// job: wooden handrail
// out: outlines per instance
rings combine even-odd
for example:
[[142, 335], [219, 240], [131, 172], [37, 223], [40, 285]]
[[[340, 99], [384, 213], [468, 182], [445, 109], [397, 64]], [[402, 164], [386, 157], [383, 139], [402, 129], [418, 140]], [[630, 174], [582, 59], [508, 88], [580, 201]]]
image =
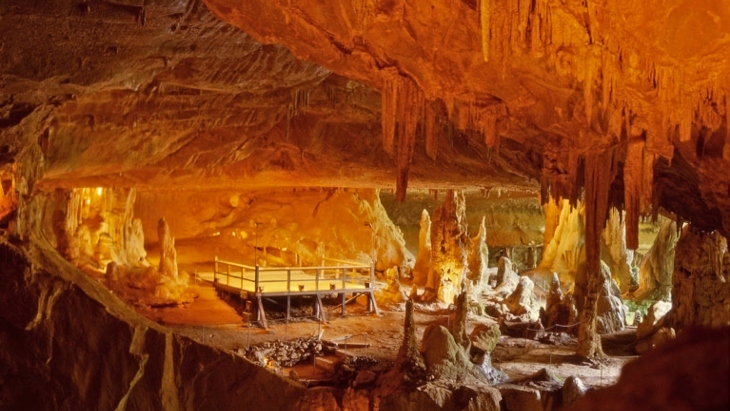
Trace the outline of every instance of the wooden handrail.
[[[214, 280], [218, 282], [218, 275], [225, 276], [225, 284], [229, 286], [231, 278], [241, 280], [240, 289], [244, 290], [244, 282], [250, 283], [254, 283], [254, 289], [256, 293], [260, 293], [261, 284], [282, 282], [279, 280], [267, 280], [261, 278], [261, 273], [272, 272], [286, 272], [286, 280], [287, 292], [291, 292], [292, 270], [296, 270], [304, 272], [309, 272], [314, 271], [314, 278], [310, 279], [296, 279], [295, 282], [315, 282], [315, 291], [320, 292], [320, 280], [327, 280], [322, 274], [328, 272], [341, 273], [342, 289], [346, 289], [348, 280], [356, 282], [361, 282], [373, 284], [374, 274], [374, 264], [368, 265], [352, 262], [356, 265], [351, 265], [300, 267], [270, 267], [250, 266], [220, 259], [216, 255], [214, 269]], [[244, 277], [247, 271], [254, 272], [254, 279], [252, 280]], [[240, 274], [232, 272], [231, 267], [235, 267], [240, 268]], [[331, 261], [335, 261], [347, 263], [348, 261], [332, 259], [326, 259]], [[220, 266], [225, 265], [225, 270]], [[347, 274], [350, 269], [350, 275]]]

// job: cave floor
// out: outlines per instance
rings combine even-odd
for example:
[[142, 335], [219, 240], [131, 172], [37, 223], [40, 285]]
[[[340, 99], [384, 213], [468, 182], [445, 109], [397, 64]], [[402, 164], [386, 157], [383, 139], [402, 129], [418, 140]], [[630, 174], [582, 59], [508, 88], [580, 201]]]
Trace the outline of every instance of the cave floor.
[[[177, 307], [149, 308], [139, 311], [145, 316], [172, 329], [176, 332], [197, 341], [220, 349], [243, 354], [249, 346], [269, 341], [285, 340], [322, 335], [322, 339], [350, 343], [359, 347], [346, 349], [355, 355], [369, 357], [379, 361], [394, 361], [403, 338], [404, 304], [381, 308], [380, 316], [367, 313], [364, 299], [355, 300], [347, 306], [347, 315], [342, 317], [336, 301], [325, 302], [328, 322], [323, 325], [311, 315], [310, 303], [305, 300], [302, 305], [293, 304], [293, 315], [303, 315], [287, 322], [282, 318], [276, 319], [275, 303], [266, 311], [272, 313], [267, 330], [256, 324], [249, 324], [242, 302], [235, 297], [220, 294], [208, 283], [198, 282], [192, 289], [198, 296], [192, 303]], [[571, 375], [578, 376], [588, 385], [596, 387], [614, 384], [618, 379], [622, 366], [636, 357], [631, 350], [635, 328], [630, 327], [620, 333], [602, 336], [606, 358], [599, 363], [583, 363], [575, 357], [575, 338], [558, 338], [552, 343], [502, 335], [493, 354], [493, 365], [507, 374], [511, 380], [520, 380], [546, 367], [561, 379]], [[415, 320], [419, 339], [427, 326], [433, 324], [448, 326], [452, 318], [447, 308], [434, 305], [416, 305]], [[300, 366], [297, 372], [304, 378], [327, 379], [326, 372], [312, 367]], [[478, 323], [495, 323], [491, 318], [470, 315], [467, 324], [467, 333]], [[288, 370], [278, 370], [284, 374]]]

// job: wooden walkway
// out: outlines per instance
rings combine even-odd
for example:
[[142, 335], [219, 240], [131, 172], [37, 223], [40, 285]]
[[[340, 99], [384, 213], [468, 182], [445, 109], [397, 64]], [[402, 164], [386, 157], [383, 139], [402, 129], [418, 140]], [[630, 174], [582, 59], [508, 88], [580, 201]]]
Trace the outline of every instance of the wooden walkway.
[[[255, 301], [256, 319], [264, 328], [268, 328], [263, 301], [265, 297], [286, 297], [286, 319], [290, 320], [291, 296], [312, 296], [315, 300], [315, 316], [326, 323], [326, 317], [321, 296], [336, 294], [341, 298], [342, 316], [346, 315], [347, 294], [354, 296], [363, 295], [368, 296], [368, 311], [379, 314], [374, 295], [374, 266], [338, 260], [325, 260], [321, 266], [311, 267], [271, 267], [249, 266], [233, 262], [220, 260], [216, 256], [213, 273], [197, 273], [198, 278], [212, 282], [216, 288], [222, 291], [238, 295], [244, 299]], [[335, 265], [325, 265], [325, 261], [337, 264]]]

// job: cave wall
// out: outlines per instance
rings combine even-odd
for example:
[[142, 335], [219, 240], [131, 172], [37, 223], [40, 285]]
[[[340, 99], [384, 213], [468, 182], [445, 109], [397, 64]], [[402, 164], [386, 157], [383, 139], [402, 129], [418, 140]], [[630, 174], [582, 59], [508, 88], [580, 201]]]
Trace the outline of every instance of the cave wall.
[[312, 408], [338, 409], [333, 393], [323, 390], [313, 392], [287, 380], [282, 379], [236, 355], [198, 344], [138, 315], [100, 285], [75, 269], [54, 252], [35, 245], [26, 245], [23, 250], [3, 239], [0, 245], [0, 273], [6, 286], [0, 289], [0, 366], [0, 408], [46, 410], [66, 409], [129, 410], [235, 409], [245, 404], [246, 409], [271, 409], [292, 410]]
[[176, 241], [179, 261], [189, 263], [212, 261], [214, 256], [252, 264], [257, 257], [260, 264], [279, 266], [302, 264], [320, 264], [323, 257], [358, 261], [368, 263], [375, 257], [376, 269], [382, 271], [392, 267], [412, 264], [413, 257], [407, 249], [400, 230], [390, 220], [380, 202], [377, 191], [372, 189], [298, 188], [249, 191], [233, 190], [166, 192], [140, 191], [134, 211], [142, 222], [148, 247], [155, 247], [158, 240], [156, 230], [158, 218], [165, 218]]

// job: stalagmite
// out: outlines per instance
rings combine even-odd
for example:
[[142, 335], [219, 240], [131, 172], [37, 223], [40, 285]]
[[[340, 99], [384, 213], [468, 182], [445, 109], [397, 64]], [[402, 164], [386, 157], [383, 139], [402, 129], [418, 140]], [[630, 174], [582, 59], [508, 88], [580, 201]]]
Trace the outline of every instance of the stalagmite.
[[158, 223], [158, 234], [160, 250], [160, 260], [158, 272], [162, 275], [177, 280], [178, 278], [177, 253], [175, 247], [175, 242], [174, 237], [171, 236], [169, 227], [163, 216]]
[[431, 253], [431, 221], [428, 212], [424, 209], [422, 212], [420, 223], [419, 240], [419, 247], [418, 252], [413, 270], [413, 279], [414, 283], [421, 286], [426, 284], [430, 267]]
[[414, 302], [410, 298], [406, 303], [404, 326], [404, 332], [403, 341], [398, 353], [395, 364], [396, 369], [407, 374], [414, 373], [419, 373], [425, 371], [425, 365], [419, 351], [418, 344], [416, 337], [416, 328], [414, 318]]
[[471, 282], [473, 291], [479, 294], [488, 284], [489, 277], [487, 272], [489, 259], [487, 243], [486, 216], [483, 216], [477, 236], [471, 239], [471, 243], [468, 258], [468, 270], [467, 277]]
[[461, 291], [462, 283], [467, 265], [467, 246], [465, 203], [464, 194], [459, 191], [448, 190], [441, 206], [434, 210], [431, 231], [432, 248], [430, 269], [424, 299], [429, 300], [437, 299], [443, 302], [453, 303], [455, 295]]

